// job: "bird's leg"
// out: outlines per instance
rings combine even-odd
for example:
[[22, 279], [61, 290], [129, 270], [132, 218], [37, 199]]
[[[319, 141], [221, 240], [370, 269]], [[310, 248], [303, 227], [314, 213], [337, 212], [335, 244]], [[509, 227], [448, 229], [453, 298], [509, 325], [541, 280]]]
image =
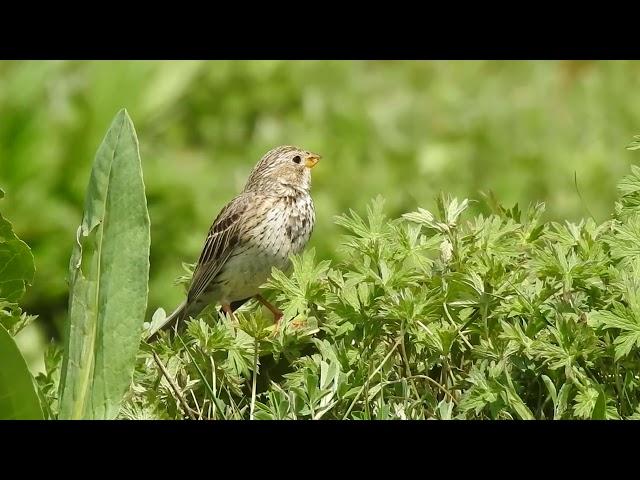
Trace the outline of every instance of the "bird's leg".
[[221, 307], [223, 311], [223, 312], [227, 314], [231, 320], [233, 324], [237, 324], [236, 318], [230, 305], [226, 304], [222, 304]]
[[256, 298], [262, 305], [263, 305], [268, 308], [274, 316], [277, 323], [280, 320], [283, 315], [282, 311], [281, 311], [265, 299], [262, 295], [258, 294], [257, 293]]
[[262, 295], [258, 294], [257, 294], [255, 298], [263, 305], [268, 308], [273, 315], [274, 315], [276, 328], [277, 330], [279, 322], [283, 315], [283, 312], [281, 311], [266, 300]]

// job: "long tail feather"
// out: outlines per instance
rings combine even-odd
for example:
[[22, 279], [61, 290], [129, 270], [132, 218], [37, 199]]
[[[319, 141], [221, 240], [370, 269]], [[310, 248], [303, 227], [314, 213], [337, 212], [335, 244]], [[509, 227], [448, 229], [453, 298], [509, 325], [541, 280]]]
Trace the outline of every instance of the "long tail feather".
[[175, 323], [181, 321], [185, 317], [186, 313], [186, 308], [187, 304], [186, 300], [177, 307], [173, 313], [166, 317], [164, 321], [159, 325], [154, 328], [149, 334], [146, 339], [147, 343], [153, 342], [158, 336], [160, 331], [164, 330], [170, 327]]
[[[202, 309], [202, 305], [198, 304], [193, 304], [187, 305], [187, 301], [185, 300], [175, 309], [173, 313], [166, 317], [162, 323], [154, 327], [152, 331], [148, 335], [146, 339], [147, 343], [150, 343], [157, 339], [160, 331], [168, 329], [174, 324], [181, 321], [191, 315], [197, 314]], [[234, 311], [252, 298], [250, 297], [241, 300], [232, 302], [230, 306], [232, 311]]]

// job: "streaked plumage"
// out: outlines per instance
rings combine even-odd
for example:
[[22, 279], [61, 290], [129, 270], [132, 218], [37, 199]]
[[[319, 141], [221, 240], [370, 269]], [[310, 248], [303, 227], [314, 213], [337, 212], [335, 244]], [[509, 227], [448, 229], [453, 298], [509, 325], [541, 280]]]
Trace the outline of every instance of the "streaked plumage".
[[267, 280], [273, 266], [285, 270], [289, 265], [289, 256], [300, 252], [307, 244], [315, 223], [314, 206], [310, 195], [311, 179], [311, 169], [319, 159], [319, 155], [291, 146], [281, 146], [268, 152], [253, 169], [242, 192], [225, 206], [214, 221], [209, 231], [192, 279], [186, 300], [159, 326], [149, 333], [148, 340], [152, 340], [160, 330], [167, 328], [175, 322], [198, 314], [209, 304], [220, 303], [223, 307], [242, 302], [257, 295], [259, 287]]

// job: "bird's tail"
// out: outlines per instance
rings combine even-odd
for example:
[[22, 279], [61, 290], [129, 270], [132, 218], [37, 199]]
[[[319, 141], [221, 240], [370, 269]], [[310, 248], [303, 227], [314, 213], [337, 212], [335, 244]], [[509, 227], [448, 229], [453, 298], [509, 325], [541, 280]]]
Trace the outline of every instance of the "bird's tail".
[[[194, 302], [188, 303], [186, 299], [178, 306], [172, 314], [168, 316], [160, 323], [156, 325], [152, 325], [152, 328], [146, 338], [147, 343], [150, 343], [157, 339], [160, 331], [167, 329], [176, 323], [180, 323], [190, 315], [194, 315], [200, 312], [204, 305], [200, 302]], [[231, 302], [230, 306], [232, 312], [236, 310], [250, 299], [252, 297], [248, 297], [238, 301]]]
[[187, 301], [185, 300], [175, 309], [173, 313], [166, 317], [160, 324], [153, 326], [151, 330], [146, 339], [147, 343], [153, 342], [158, 336], [160, 331], [164, 330], [172, 326], [174, 323], [179, 322], [186, 316], [187, 312]]

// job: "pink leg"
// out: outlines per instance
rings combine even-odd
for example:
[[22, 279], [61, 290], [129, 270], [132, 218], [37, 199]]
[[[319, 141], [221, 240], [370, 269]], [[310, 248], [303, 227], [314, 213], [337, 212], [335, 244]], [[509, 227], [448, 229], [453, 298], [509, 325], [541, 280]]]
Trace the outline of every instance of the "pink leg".
[[225, 313], [230, 317], [231, 321], [235, 324], [237, 324], [237, 322], [234, 314], [232, 308], [231, 310], [231, 306], [227, 304], [222, 304], [221, 307], [224, 313]]
[[256, 294], [256, 299], [262, 304], [269, 309], [274, 316], [276, 323], [277, 324], [282, 317], [283, 315], [282, 311], [281, 311], [277, 308], [271, 304], [263, 297], [259, 294], [257, 296]]
[[259, 294], [255, 297], [260, 303], [269, 309], [274, 316], [275, 322], [275, 327], [273, 333], [274, 335], [278, 332], [279, 328], [279, 322], [283, 315], [282, 311], [277, 308], [268, 302], [265, 298]]

